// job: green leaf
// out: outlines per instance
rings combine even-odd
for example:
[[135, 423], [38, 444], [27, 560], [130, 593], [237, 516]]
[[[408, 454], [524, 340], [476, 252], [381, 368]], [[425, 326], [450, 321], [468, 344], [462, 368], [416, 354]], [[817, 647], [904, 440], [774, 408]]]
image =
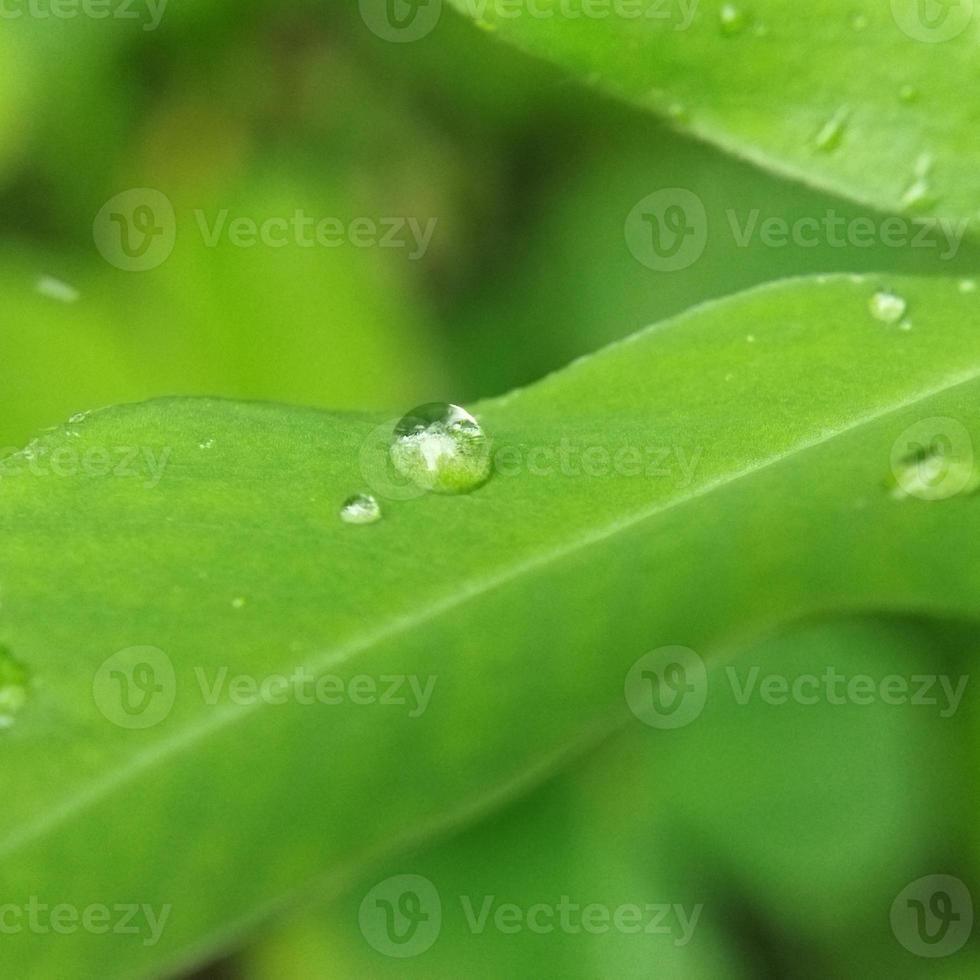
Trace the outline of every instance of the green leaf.
[[449, 0], [450, 4], [506, 39], [632, 102], [672, 118], [689, 131], [763, 167], [888, 211], [918, 206], [948, 217], [975, 218], [974, 176], [980, 163], [980, 148], [972, 135], [980, 118], [980, 103], [962, 80], [971, 76], [977, 36], [972, 3], [944, 6], [936, 17], [927, 16], [918, 0], [833, 0], [803, 7], [774, 0], [647, 3], [570, 4], [559, 0], [539, 0], [534, 5]]
[[[888, 284], [907, 301], [910, 330], [872, 318], [868, 306], [878, 282], [841, 278], [783, 283], [694, 310], [518, 392], [474, 408], [497, 445], [497, 474], [471, 496], [388, 500], [360, 469], [385, 455], [374, 439], [381, 419], [270, 405], [175, 399], [97, 412], [44, 437], [0, 468], [0, 644], [31, 673], [29, 700], [0, 745], [6, 800], [0, 819], [0, 890], [8, 902], [40, 901], [80, 909], [125, 901], [170, 911], [161, 935], [8, 935], [0, 948], [5, 974], [44, 977], [153, 973], [227, 945], [249, 924], [326, 877], [326, 892], [340, 888], [370, 857], [468, 821], [551, 771], [558, 761], [623, 721], [626, 673], [651, 648], [682, 643], [710, 660], [780, 623], [817, 611], [865, 609], [977, 614], [980, 591], [972, 442], [980, 428], [978, 298], [953, 281], [899, 279]], [[385, 517], [370, 528], [341, 525], [336, 509], [351, 492], [381, 493]], [[385, 704], [388, 678], [407, 678], [432, 695]], [[938, 474], [915, 447], [947, 446], [954, 454]], [[292, 689], [273, 682], [257, 705], [249, 686], [279, 676], [295, 677]], [[300, 669], [330, 686], [313, 699]]]
[[[461, 976], [642, 976], [725, 977], [760, 974], [765, 952], [813, 943], [829, 931], [848, 936], [847, 955], [883, 939], [875, 955], [892, 959], [906, 953], [891, 933], [887, 913], [897, 892], [934, 863], [933, 836], [955, 831], [930, 804], [955, 795], [959, 771], [946, 764], [963, 734], [962, 714], [942, 716], [947, 705], [911, 704], [911, 696], [882, 698], [885, 678], [903, 677], [914, 693], [913, 677], [934, 677], [942, 662], [934, 634], [904, 623], [848, 622], [808, 624], [768, 640], [709, 672], [705, 711], [685, 727], [661, 732], [632, 721], [627, 730], [525, 800], [434, 847], [406, 852], [376, 868], [340, 901], [279, 928], [244, 956], [247, 980], [303, 980], [307, 977], [450, 978]], [[380, 894], [379, 883], [406, 874], [429, 880], [440, 900], [441, 928], [420, 934], [403, 959], [391, 957], [368, 897]], [[658, 935], [616, 929], [614, 911], [627, 904], [672, 906]], [[610, 914], [606, 925], [590, 933], [556, 911], [562, 896], [580, 908], [597, 903]], [[768, 692], [766, 678], [806, 679], [800, 700]], [[877, 692], [865, 704], [846, 696], [847, 686], [860, 676], [874, 679]], [[687, 913], [704, 906], [686, 942], [676, 908]], [[514, 903], [543, 928], [500, 910]], [[784, 952], [778, 975], [793, 975], [792, 952]], [[829, 676], [836, 678], [818, 686], [807, 678]], [[748, 679], [761, 665], [762, 675], [750, 688]], [[481, 920], [470, 913], [485, 908], [491, 913]]]

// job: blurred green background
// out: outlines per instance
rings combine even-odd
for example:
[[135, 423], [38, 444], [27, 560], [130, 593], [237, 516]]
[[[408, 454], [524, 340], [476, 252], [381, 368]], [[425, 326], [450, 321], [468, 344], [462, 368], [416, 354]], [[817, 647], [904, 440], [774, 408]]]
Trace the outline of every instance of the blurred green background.
[[[936, 275], [961, 275], [980, 269], [980, 249], [967, 241], [953, 257], [939, 248], [738, 245], [728, 217], [866, 217], [862, 207], [782, 181], [680, 135], [662, 122], [601, 97], [553, 68], [528, 60], [445, 10], [436, 31], [413, 44], [391, 44], [371, 33], [353, 2], [198, 0], [166, 7], [156, 30], [143, 21], [21, 18], [0, 23], [0, 445], [9, 451], [80, 410], [169, 394], [200, 394], [396, 412], [422, 400], [470, 401], [532, 381], [583, 354], [702, 301], [783, 276], [839, 271]], [[969, 950], [942, 966], [906, 955], [888, 931], [888, 902], [911, 879], [936, 870], [966, 876], [974, 860], [966, 783], [972, 713], [965, 707], [951, 720], [913, 710], [851, 708], [720, 713], [654, 757], [649, 734], [635, 733], [602, 750], [584, 774], [566, 778], [453, 842], [402, 860], [457, 890], [473, 887], [529, 900], [570, 888], [558, 868], [594, 895], [626, 896], [641, 877], [681, 902], [687, 887], [717, 900], [696, 955], [668, 961], [659, 972], [611, 947], [580, 975], [602, 977], [979, 976], [980, 959]], [[410, 966], [367, 956], [356, 928], [360, 889], [351, 899], [256, 936], [255, 946], [207, 975], [286, 980], [320, 976], [531, 976], [572, 976], [591, 955], [569, 945], [445, 941], [437, 958]], [[808, 630], [757, 656], [796, 660], [800, 673], [842, 663], [880, 677], [896, 659], [954, 670], [975, 646], [969, 630], [862, 623]], [[409, 219], [436, 227], [422, 256], [408, 248], [235, 244], [227, 234], [211, 248], [200, 222], [288, 220], [298, 209], [315, 220]], [[647, 194], [671, 186], [692, 190], [705, 204], [710, 232], [702, 259], [675, 274], [650, 270], [632, 256], [623, 231], [628, 212]], [[176, 237], [172, 253], [152, 269], [125, 271], [101, 255], [92, 226], [106, 202], [133, 188], [153, 188], [173, 203]], [[601, 813], [570, 817], [600, 799]]]

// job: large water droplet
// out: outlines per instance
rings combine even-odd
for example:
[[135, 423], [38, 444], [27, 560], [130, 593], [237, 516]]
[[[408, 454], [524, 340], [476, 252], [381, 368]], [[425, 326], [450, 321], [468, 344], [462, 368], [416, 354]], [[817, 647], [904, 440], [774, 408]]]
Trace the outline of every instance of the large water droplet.
[[476, 420], [461, 407], [444, 403], [430, 403], [416, 408], [404, 416], [396, 426], [390, 456], [397, 471], [422, 489], [449, 494], [467, 493], [482, 485], [491, 475], [492, 465], [489, 440]]
[[815, 138], [815, 144], [818, 149], [825, 152], [831, 152], [837, 149], [842, 141], [850, 114], [850, 106], [844, 105], [837, 110], [818, 132]]
[[748, 24], [748, 17], [744, 11], [732, 3], [724, 3], [721, 7], [719, 13], [719, 19], [722, 33], [726, 36], [733, 36], [742, 33]]
[[904, 298], [888, 290], [880, 290], [873, 295], [869, 301], [869, 308], [872, 315], [881, 322], [892, 325], [899, 322], [904, 317], [907, 310], [907, 303]]
[[361, 525], [374, 523], [381, 519], [381, 508], [376, 498], [367, 494], [357, 494], [348, 498], [341, 507], [339, 514], [342, 521], [349, 524]]
[[9, 729], [14, 724], [17, 715], [26, 703], [28, 695], [28, 669], [17, 661], [6, 647], [0, 646], [0, 730]]
[[916, 499], [930, 501], [944, 500], [975, 493], [980, 486], [980, 477], [977, 473], [971, 453], [958, 454], [948, 439], [940, 438], [893, 463], [893, 478], [889, 483], [891, 497], [896, 500]]

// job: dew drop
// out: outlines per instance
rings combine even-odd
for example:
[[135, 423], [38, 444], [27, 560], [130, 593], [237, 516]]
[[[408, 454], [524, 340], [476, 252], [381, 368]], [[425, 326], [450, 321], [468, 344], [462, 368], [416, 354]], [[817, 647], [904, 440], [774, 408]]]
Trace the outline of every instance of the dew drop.
[[12, 728], [18, 714], [25, 704], [28, 696], [28, 670], [14, 658], [8, 648], [0, 646], [0, 731]]
[[906, 84], [899, 89], [899, 97], [902, 102], [907, 104], [911, 104], [919, 100], [919, 91], [914, 85]]
[[748, 24], [748, 18], [744, 11], [732, 3], [724, 3], [721, 7], [719, 13], [719, 19], [722, 33], [726, 36], [734, 36], [743, 32]]
[[669, 118], [677, 122], [686, 122], [689, 118], [689, 111], [686, 106], [679, 102], [673, 102], [668, 106], [667, 111]]
[[213, 448], [215, 444], [215, 440], [212, 438], [204, 440], [199, 443], [199, 449], [204, 450], [209, 450]]
[[938, 501], [974, 494], [980, 487], [980, 480], [971, 454], [957, 454], [942, 440], [938, 440], [893, 463], [893, 474], [887, 484], [892, 499], [899, 501], [914, 499], [929, 501]]
[[240, 596], [236, 596], [231, 601], [231, 605], [233, 609], [239, 610], [245, 607], [246, 603], [246, 599]]
[[348, 498], [340, 508], [339, 515], [342, 521], [349, 524], [362, 525], [376, 523], [381, 517], [381, 509], [379, 503], [373, 496], [366, 494], [357, 494]]
[[959, 281], [958, 286], [959, 292], [963, 294], [969, 294], [975, 292], [977, 289], [977, 282], [973, 279], [963, 279]]
[[42, 296], [66, 304], [72, 304], [78, 301], [80, 294], [76, 288], [65, 282], [49, 275], [45, 275], [38, 278], [35, 284], [35, 291]]
[[844, 105], [840, 107], [822, 127], [815, 137], [815, 144], [818, 149], [824, 152], [832, 152], [838, 148], [842, 142], [851, 110], [849, 106]]
[[907, 303], [904, 298], [888, 290], [880, 290], [873, 295], [869, 301], [869, 308], [872, 315], [878, 321], [891, 325], [898, 323], [905, 315], [907, 311]]
[[395, 427], [390, 456], [396, 470], [420, 488], [441, 493], [454, 494], [470, 492], [486, 482], [491, 474], [490, 442], [475, 418], [458, 406], [445, 403], [431, 403], [417, 407], [403, 417]]
[[868, 25], [868, 19], [866, 15], [862, 13], [855, 13], [851, 18], [850, 25], [853, 30], [859, 32], [865, 30]]

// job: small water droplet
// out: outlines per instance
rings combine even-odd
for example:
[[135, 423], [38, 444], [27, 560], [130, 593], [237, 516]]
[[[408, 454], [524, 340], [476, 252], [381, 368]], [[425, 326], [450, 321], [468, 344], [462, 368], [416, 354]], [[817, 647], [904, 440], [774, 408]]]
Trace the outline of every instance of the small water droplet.
[[899, 91], [899, 97], [902, 102], [907, 104], [911, 104], [918, 101], [920, 92], [917, 87], [911, 84], [904, 84]]
[[756, 336], [753, 334], [747, 334], [746, 337], [746, 342], [751, 344], [756, 342]]
[[958, 288], [960, 293], [967, 294], [975, 292], [977, 289], [977, 282], [973, 279], [963, 279], [959, 281]]
[[677, 122], [687, 121], [689, 118], [689, 111], [686, 106], [679, 102], [673, 102], [668, 106], [667, 111], [669, 118]]
[[366, 494], [357, 494], [348, 498], [341, 507], [339, 514], [342, 521], [349, 524], [361, 525], [374, 523], [381, 519], [381, 509], [379, 503], [373, 496]]
[[37, 293], [47, 298], [66, 304], [72, 304], [78, 301], [80, 294], [76, 288], [65, 282], [49, 275], [45, 275], [38, 278], [35, 284], [35, 289]]
[[901, 200], [902, 207], [912, 209], [927, 206], [935, 200], [928, 180], [923, 177], [918, 177], [904, 190]]
[[231, 601], [231, 605], [233, 609], [239, 610], [243, 608], [246, 604], [246, 598], [240, 596], [234, 597]]
[[907, 311], [907, 303], [904, 298], [888, 290], [878, 290], [869, 301], [869, 308], [873, 317], [879, 321], [891, 325], [898, 323], [905, 315]]
[[948, 440], [939, 439], [894, 462], [892, 477], [887, 482], [891, 498], [898, 501], [913, 499], [929, 501], [939, 501], [974, 494], [980, 487], [980, 479], [971, 454], [958, 454]]
[[451, 494], [466, 493], [484, 484], [491, 474], [490, 442], [475, 418], [458, 406], [445, 403], [431, 403], [417, 407], [403, 417], [395, 427], [390, 456], [397, 471], [422, 489]]
[[734, 36], [743, 32], [748, 24], [748, 18], [744, 11], [732, 3], [724, 3], [721, 7], [719, 13], [719, 19], [722, 32], [725, 36]]
[[212, 438], [204, 440], [199, 443], [199, 449], [204, 450], [209, 450], [213, 448], [215, 444], [215, 440]]
[[13, 726], [17, 715], [26, 703], [28, 695], [28, 683], [29, 675], [27, 669], [15, 659], [7, 647], [0, 646], [0, 730], [8, 729]]
[[904, 332], [910, 332], [912, 329], [912, 324], [910, 320], [904, 318], [899, 325], [899, 329]]
[[855, 31], [862, 31], [866, 29], [868, 25], [868, 17], [863, 13], [855, 13], [851, 18], [850, 22], [851, 28]]
[[849, 106], [845, 105], [839, 108], [827, 121], [818, 132], [814, 141], [817, 148], [824, 152], [832, 152], [840, 146], [844, 136], [847, 124], [851, 111]]

